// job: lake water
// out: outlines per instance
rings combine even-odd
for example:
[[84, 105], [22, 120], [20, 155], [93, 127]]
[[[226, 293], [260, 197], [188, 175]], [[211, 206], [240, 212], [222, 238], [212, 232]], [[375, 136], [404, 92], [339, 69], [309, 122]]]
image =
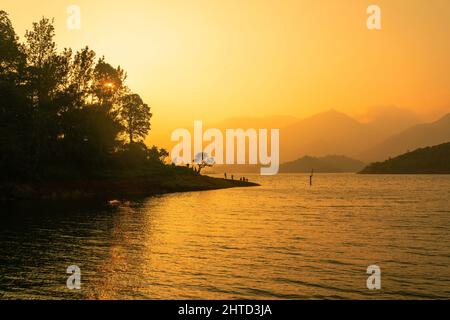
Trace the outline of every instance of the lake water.
[[[250, 180], [260, 182], [262, 187], [173, 194], [124, 203], [120, 208], [110, 208], [96, 204], [80, 204], [76, 206], [23, 204], [12, 207], [2, 207], [0, 217], [0, 299], [219, 299], [370, 299], [415, 298], [419, 299], [450, 298], [450, 176], [364, 176], [348, 174], [318, 175], [310, 188], [308, 175], [281, 175], [274, 177], [250, 176]], [[82, 275], [81, 291], [71, 291], [66, 288], [66, 268], [71, 265], [80, 266]], [[381, 269], [381, 291], [369, 291], [366, 286], [368, 265], [378, 265]]]

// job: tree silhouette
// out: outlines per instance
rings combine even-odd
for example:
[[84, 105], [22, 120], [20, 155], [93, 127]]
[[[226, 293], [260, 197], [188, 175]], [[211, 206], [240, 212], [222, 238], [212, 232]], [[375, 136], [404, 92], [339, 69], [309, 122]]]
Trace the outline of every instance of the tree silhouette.
[[127, 94], [122, 98], [120, 112], [120, 116], [123, 122], [124, 127], [128, 135], [130, 144], [134, 144], [135, 140], [141, 138], [141, 139], [145, 138], [150, 130], [151, 126], [150, 121], [152, 114], [148, 105], [144, 103], [140, 96], [137, 94]]
[[23, 129], [31, 126], [32, 116], [32, 111], [29, 107], [26, 88], [24, 80], [26, 63], [26, 59], [25, 55], [6, 12], [0, 10], [0, 179], [21, 178], [29, 173], [31, 140], [30, 132]]
[[0, 10], [0, 76], [2, 79], [15, 81], [19, 80], [19, 73], [23, 72], [25, 65], [25, 56], [19, 43], [11, 22], [6, 12]]
[[86, 47], [75, 54], [72, 62], [70, 66], [68, 81], [68, 93], [71, 94], [71, 101], [73, 104], [72, 108], [82, 108], [86, 104], [92, 103], [93, 96], [92, 88], [91, 88], [94, 77], [94, 69], [96, 65], [95, 60], [95, 52]]
[[98, 103], [102, 105], [108, 105], [112, 108], [113, 105], [119, 103], [122, 96], [123, 96], [127, 89], [124, 84], [127, 77], [126, 73], [120, 66], [115, 68], [105, 61], [105, 57], [101, 57], [95, 67], [94, 72], [93, 91]]
[[[198, 153], [195, 157], [193, 167], [196, 172], [200, 174], [202, 170], [208, 167], [213, 167], [215, 163], [215, 162], [214, 158], [210, 156], [206, 153], [204, 152], [200, 152], [202, 153]], [[197, 168], [194, 167], [197, 166]]]
[[[145, 168], [162, 165], [167, 152], [156, 147], [149, 149], [142, 141], [149, 132], [151, 116], [150, 107], [136, 94], [132, 94], [126, 85], [127, 73], [120, 67], [114, 67], [103, 57], [97, 60], [95, 52], [86, 47], [74, 54], [71, 49], [57, 50], [53, 20], [42, 18], [39, 22], [33, 23], [31, 29], [26, 31], [24, 43], [20, 43], [6, 12], [0, 10], [0, 180], [59, 178], [87, 175], [94, 175], [101, 171], [127, 167], [131, 164]], [[129, 137], [130, 144], [125, 144], [121, 137]], [[132, 159], [142, 159], [137, 162]]]

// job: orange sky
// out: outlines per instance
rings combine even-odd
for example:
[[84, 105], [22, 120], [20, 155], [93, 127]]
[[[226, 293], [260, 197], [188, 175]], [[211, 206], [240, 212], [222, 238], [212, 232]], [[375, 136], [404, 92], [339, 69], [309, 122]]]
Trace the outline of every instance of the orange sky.
[[[1, 8], [9, 13], [17, 32], [22, 38], [26, 29], [43, 15], [56, 18], [57, 40], [60, 49], [68, 45], [76, 50], [87, 44], [113, 64], [119, 64], [128, 70], [130, 87], [144, 98], [152, 107], [155, 115], [153, 123], [155, 136], [174, 123], [192, 123], [194, 119], [212, 122], [233, 116], [259, 116], [282, 114], [300, 117], [331, 108], [351, 110], [373, 106], [392, 105], [413, 109], [423, 113], [436, 108], [449, 108], [450, 101], [450, 0], [282, 0], [221, 0], [129, 0], [125, 1], [87, 0], [42, 0], [38, 1], [2, 0]], [[377, 4], [381, 7], [383, 30], [370, 32], [366, 27], [366, 10], [369, 4]], [[66, 29], [66, 9], [71, 4], [78, 4], [82, 10], [82, 27], [79, 32]]]

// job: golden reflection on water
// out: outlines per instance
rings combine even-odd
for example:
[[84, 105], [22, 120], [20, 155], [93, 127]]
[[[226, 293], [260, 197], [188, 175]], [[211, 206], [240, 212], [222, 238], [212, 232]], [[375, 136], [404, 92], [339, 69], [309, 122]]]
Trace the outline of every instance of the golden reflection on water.
[[[143, 201], [129, 202], [114, 210], [95, 209], [56, 215], [45, 214], [43, 218], [20, 224], [2, 220], [0, 254], [11, 258], [0, 266], [0, 290], [6, 297], [116, 299], [223, 299], [248, 298], [252, 299], [429, 298], [450, 298], [450, 248], [450, 176], [385, 176], [317, 175], [315, 185], [310, 188], [307, 175], [281, 176], [275, 177], [251, 177], [263, 183], [261, 187], [174, 194], [150, 198]], [[78, 264], [82, 270], [82, 289], [79, 293], [65, 290], [65, 266]], [[377, 293], [366, 289], [366, 268], [374, 263], [382, 268], [382, 290]], [[43, 290], [42, 282], [51, 284]]]
[[[449, 273], [446, 265], [449, 261], [449, 249], [442, 243], [434, 240], [449, 240], [449, 203], [444, 198], [450, 182], [448, 177], [435, 180], [441, 188], [424, 194], [413, 180], [396, 181], [377, 179], [358, 185], [353, 176], [326, 176], [312, 189], [301, 184], [301, 177], [280, 179], [260, 188], [226, 190], [170, 195], [150, 199], [139, 206], [121, 208], [115, 216], [111, 235], [113, 239], [108, 259], [103, 262], [97, 271], [106, 275], [92, 288], [92, 292], [101, 293], [94, 298], [122, 298], [125, 292], [131, 297], [160, 298], [205, 298], [209, 299], [232, 298], [312, 298], [389, 297], [389, 292], [371, 293], [365, 287], [367, 265], [380, 264], [388, 276], [383, 282], [393, 296], [423, 295], [427, 297], [448, 295]], [[428, 277], [431, 270], [441, 270], [436, 275], [435, 283]], [[423, 288], [424, 283], [433, 283], [433, 288]], [[381, 188], [376, 192], [370, 192], [374, 186]], [[419, 285], [414, 289], [414, 281]]]

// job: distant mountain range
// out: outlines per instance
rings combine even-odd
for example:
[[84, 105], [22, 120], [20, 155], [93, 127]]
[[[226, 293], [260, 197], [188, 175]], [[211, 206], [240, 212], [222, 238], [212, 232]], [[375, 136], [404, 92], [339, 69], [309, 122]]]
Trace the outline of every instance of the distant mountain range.
[[[243, 118], [230, 118], [211, 126], [205, 125], [204, 129], [212, 127], [224, 130], [230, 128], [254, 129], [263, 128], [273, 128], [280, 129], [280, 162], [283, 163], [299, 161], [304, 164], [304, 171], [307, 166], [305, 157], [320, 158], [329, 155], [341, 155], [367, 163], [385, 160], [415, 149], [450, 142], [450, 112], [436, 121], [428, 123], [422, 123], [419, 117], [414, 113], [408, 110], [395, 107], [382, 107], [373, 109], [369, 117], [360, 116], [365, 122], [359, 121], [342, 112], [334, 110], [323, 112], [301, 120], [294, 117], [286, 116], [251, 117]], [[224, 172], [258, 172], [259, 166], [238, 165], [240, 166], [216, 166], [213, 171]], [[334, 169], [328, 165], [327, 170], [340, 170], [339, 165]], [[321, 162], [316, 163], [317, 167], [325, 165]]]
[[343, 154], [350, 156], [365, 149], [367, 145], [373, 145], [380, 141], [377, 133], [368, 126], [340, 112], [331, 110], [300, 121], [281, 130], [281, 156], [282, 162], [287, 161], [292, 161], [307, 155], [317, 157], [332, 154]]
[[435, 146], [423, 148], [416, 150], [382, 162], [373, 163], [360, 172], [363, 174], [450, 174], [450, 143], [446, 143]]
[[372, 162], [384, 160], [388, 158], [397, 156], [414, 149], [441, 144], [450, 141], [450, 113], [435, 122], [416, 125], [400, 133], [393, 136], [361, 153], [356, 155], [356, 158]]
[[341, 112], [331, 110], [300, 121], [281, 130], [281, 155], [282, 161], [291, 161], [306, 155], [315, 156], [322, 156], [330, 154], [342, 154], [366, 162], [380, 161], [417, 148], [438, 144], [450, 141], [450, 113], [434, 123], [419, 124], [417, 118], [406, 111], [402, 114], [399, 110], [379, 117], [368, 123], [362, 123]]
[[280, 169], [280, 173], [309, 173], [312, 169], [316, 172], [321, 173], [333, 173], [354, 172], [358, 172], [362, 170], [366, 165], [366, 164], [358, 160], [355, 160], [345, 156], [336, 156], [314, 157], [306, 156], [302, 158], [291, 162], [283, 164]]
[[[365, 163], [345, 156], [335, 155], [328, 155], [330, 156], [316, 157], [306, 156], [291, 162], [288, 162], [280, 165], [280, 173], [309, 173], [313, 170], [318, 173], [349, 173], [353, 172], [355, 173], [361, 171], [366, 165]], [[217, 174], [224, 173], [234, 174], [245, 173], [260, 173], [261, 165], [215, 165], [214, 167], [205, 169], [205, 173], [213, 173]]]
[[214, 124], [213, 127], [223, 130], [228, 129], [237, 128], [248, 129], [252, 128], [256, 129], [263, 128], [284, 128], [298, 122], [299, 120], [298, 118], [290, 116], [274, 115], [275, 116], [257, 117], [239, 117], [229, 118], [222, 121]]
[[450, 113], [435, 122], [427, 123], [421, 123], [418, 117], [410, 111], [394, 107], [385, 107], [370, 121], [363, 123], [339, 111], [331, 110], [300, 120], [290, 117], [240, 118], [230, 119], [220, 124], [224, 127], [233, 128], [280, 128], [280, 155], [281, 163], [294, 161], [306, 156], [315, 157], [322, 157], [328, 155], [344, 155], [367, 163], [384, 160], [390, 157], [394, 157], [410, 150], [443, 143], [450, 141]]

